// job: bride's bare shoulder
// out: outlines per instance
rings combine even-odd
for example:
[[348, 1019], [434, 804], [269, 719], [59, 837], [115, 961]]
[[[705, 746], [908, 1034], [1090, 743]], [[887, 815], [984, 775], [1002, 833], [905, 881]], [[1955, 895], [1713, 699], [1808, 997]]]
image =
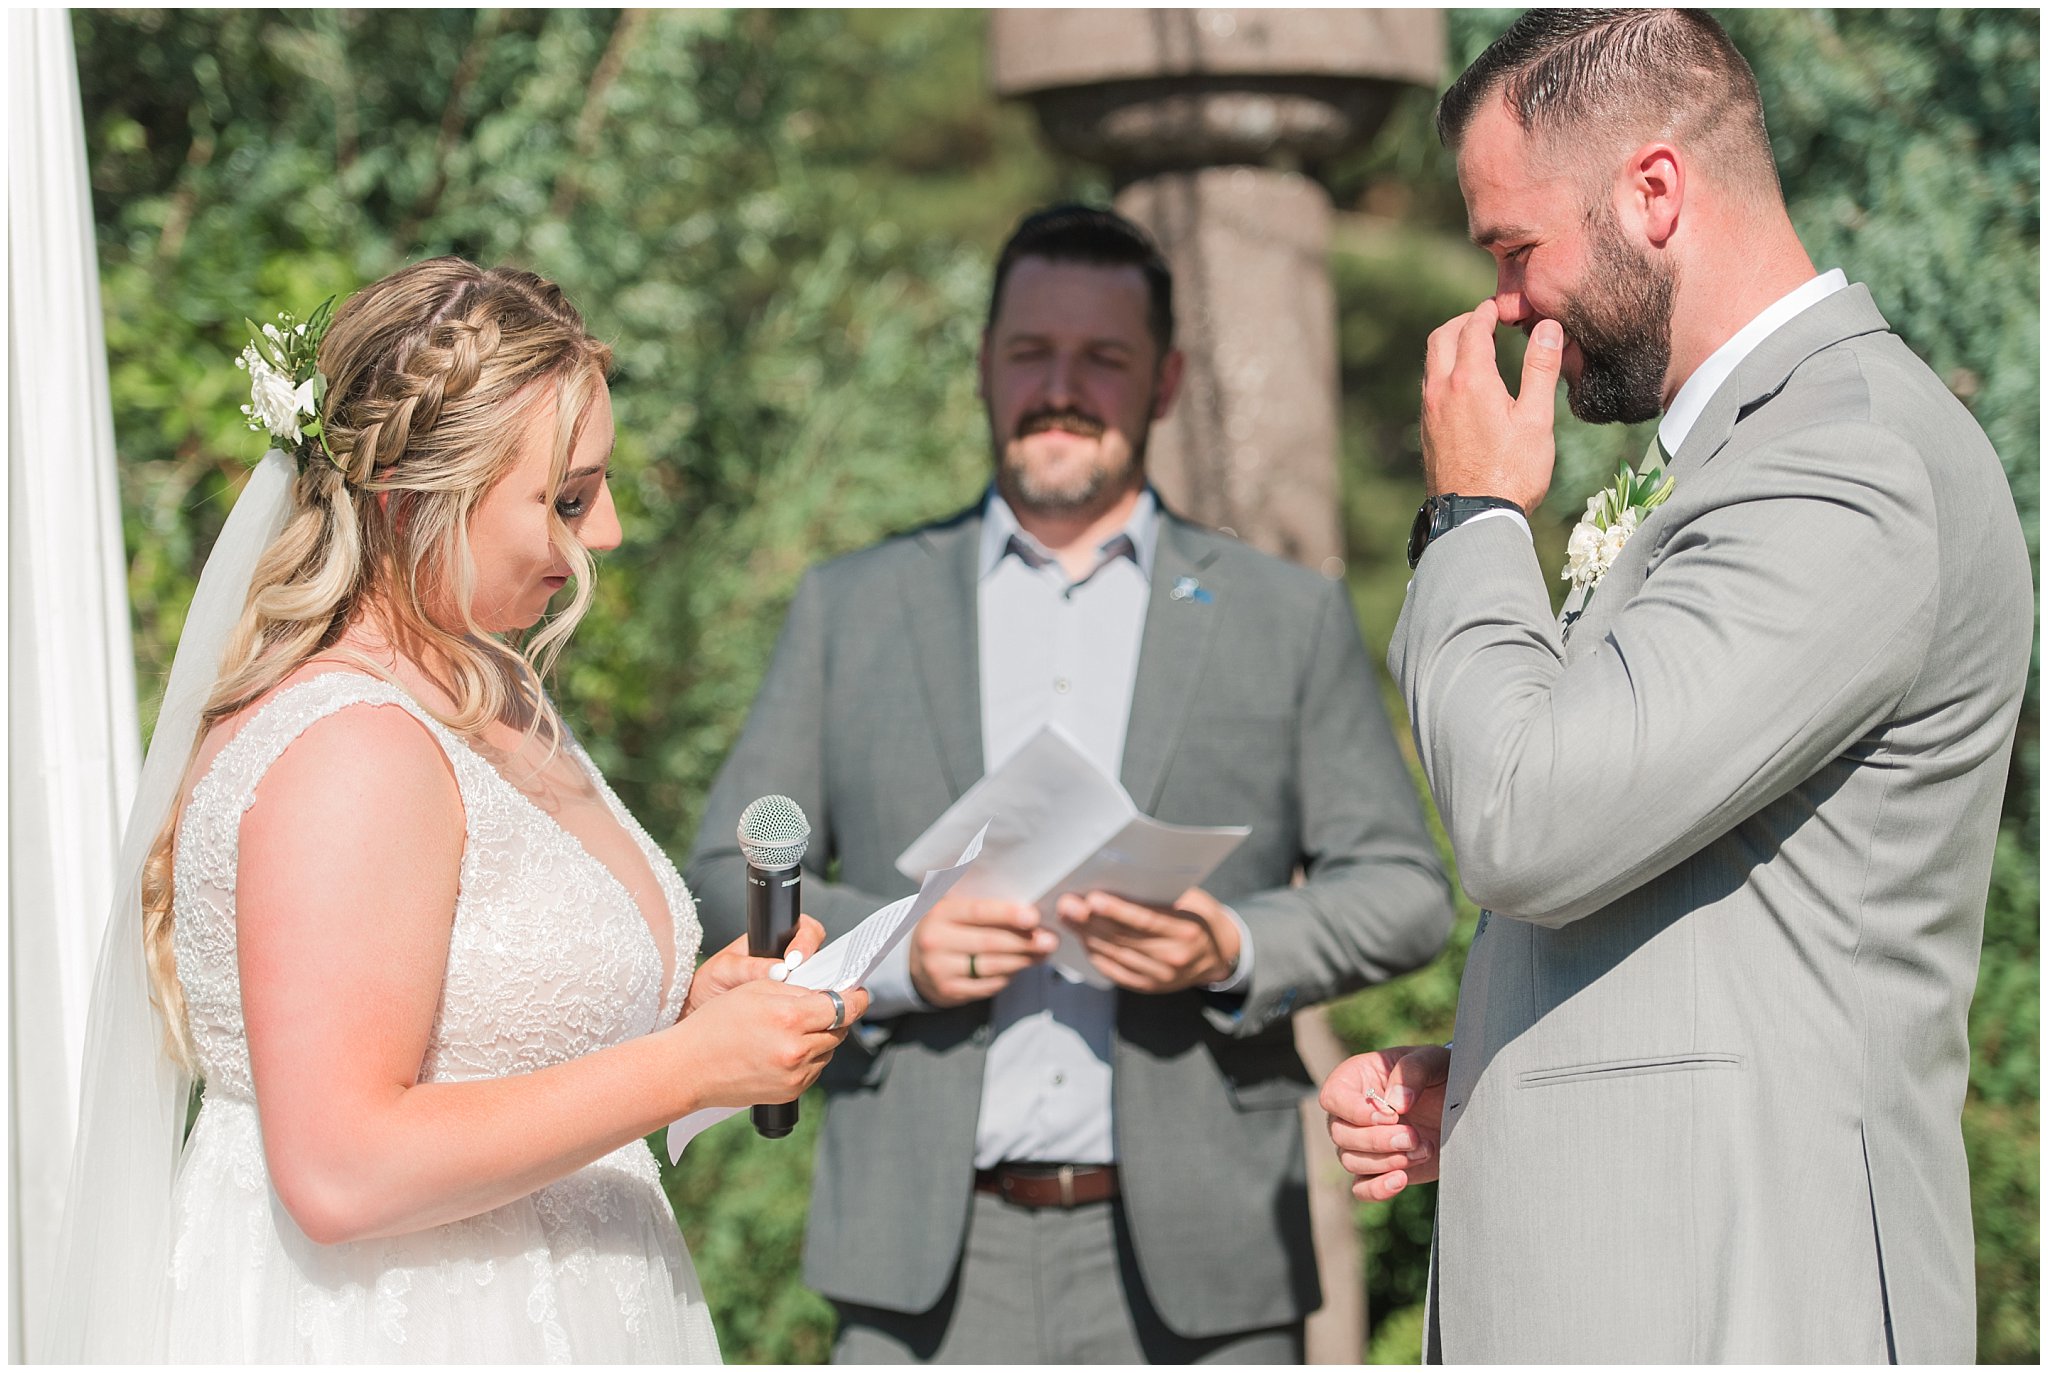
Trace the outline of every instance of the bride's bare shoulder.
[[[305, 726], [266, 771], [257, 789], [257, 810], [295, 810], [302, 783], [313, 782], [316, 792], [322, 779], [356, 792], [393, 790], [414, 796], [452, 801], [457, 797], [456, 779], [447, 753], [423, 721], [401, 705], [387, 701], [362, 701], [343, 706]], [[304, 665], [238, 711], [214, 724], [195, 756], [191, 777], [203, 776], [214, 757], [278, 696], [315, 679], [339, 672], [376, 682], [369, 673], [316, 659]]]
[[244, 847], [279, 842], [292, 851], [311, 840], [310, 851], [350, 851], [358, 840], [370, 846], [363, 851], [385, 851], [397, 835], [417, 857], [439, 847], [459, 853], [465, 821], [460, 791], [450, 757], [425, 723], [405, 707], [378, 700], [346, 705], [320, 717], [297, 734], [262, 775], [241, 825]]
[[466, 809], [452, 761], [435, 734], [412, 711], [386, 697], [343, 704], [297, 730], [256, 781], [240, 820], [236, 866], [237, 937], [250, 949], [265, 931], [297, 931], [301, 920], [347, 911], [351, 920], [363, 919], [363, 901], [389, 907], [390, 883], [406, 883], [407, 901], [445, 917], [453, 911], [466, 833]]

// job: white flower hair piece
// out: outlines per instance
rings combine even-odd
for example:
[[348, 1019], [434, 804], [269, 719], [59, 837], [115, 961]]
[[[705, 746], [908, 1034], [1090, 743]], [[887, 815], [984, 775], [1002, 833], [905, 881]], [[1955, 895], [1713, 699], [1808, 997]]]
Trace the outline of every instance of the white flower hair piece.
[[276, 323], [260, 325], [245, 319], [251, 339], [234, 363], [251, 376], [251, 400], [240, 408], [251, 430], [268, 434], [275, 446], [304, 462], [313, 443], [328, 462], [336, 461], [327, 446], [319, 411], [327, 389], [327, 378], [317, 369], [317, 349], [332, 319], [334, 297], [327, 299], [303, 322], [289, 312], [279, 312]]
[[1584, 592], [1582, 607], [1647, 515], [1670, 496], [1676, 482], [1660, 466], [1646, 465], [1640, 475], [1624, 464], [1613, 482], [1588, 500], [1585, 511], [1569, 538], [1562, 578]]

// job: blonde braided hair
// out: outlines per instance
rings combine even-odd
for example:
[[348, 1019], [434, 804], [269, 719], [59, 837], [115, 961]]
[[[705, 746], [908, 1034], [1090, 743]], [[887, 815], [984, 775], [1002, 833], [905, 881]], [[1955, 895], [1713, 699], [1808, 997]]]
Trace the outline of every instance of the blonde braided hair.
[[[474, 738], [492, 721], [522, 715], [555, 746], [560, 727], [539, 685], [592, 600], [591, 555], [558, 518], [550, 526], [555, 545], [573, 570], [571, 603], [515, 647], [477, 625], [469, 611], [477, 577], [468, 542], [468, 521], [478, 501], [512, 466], [529, 417], [552, 398], [556, 413], [549, 505], [562, 482], [579, 425], [611, 362], [610, 350], [591, 335], [558, 286], [530, 272], [442, 257], [407, 267], [355, 293], [337, 312], [317, 355], [328, 385], [321, 416], [330, 459], [315, 451], [301, 463], [286, 524], [258, 563], [245, 612], [233, 632], [197, 737], [266, 694], [373, 610], [393, 642], [405, 644], [448, 693], [452, 711], [421, 702], [451, 728]], [[173, 1058], [193, 1067], [193, 1054], [173, 949], [173, 841], [182, 800], [152, 846], [143, 881], [144, 938], [153, 988]], [[391, 674], [370, 659], [348, 655], [379, 677]]]

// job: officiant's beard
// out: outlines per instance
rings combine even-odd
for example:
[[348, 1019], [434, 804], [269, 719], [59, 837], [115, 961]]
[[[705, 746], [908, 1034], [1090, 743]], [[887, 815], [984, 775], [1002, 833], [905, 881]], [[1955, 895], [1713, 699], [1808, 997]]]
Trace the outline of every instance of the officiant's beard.
[[1627, 241], [1611, 204], [1603, 202], [1604, 212], [1593, 226], [1586, 289], [1561, 303], [1554, 315], [1583, 358], [1577, 379], [1567, 379], [1568, 405], [1575, 417], [1590, 423], [1637, 423], [1657, 417], [1663, 409], [1663, 390], [1670, 362], [1675, 270]]
[[1057, 476], [1036, 468], [1025, 459], [1019, 447], [1023, 438], [1060, 422], [1072, 432], [1085, 434], [1092, 429], [1098, 441], [1106, 429], [1096, 417], [1078, 411], [1044, 412], [1022, 415], [1015, 431], [996, 451], [996, 487], [1013, 509], [1047, 516], [1064, 517], [1093, 513], [1105, 508], [1142, 480], [1150, 425], [1149, 417], [1132, 437], [1128, 450], [1120, 459], [1109, 456], [1098, 446], [1096, 459], [1082, 471]]

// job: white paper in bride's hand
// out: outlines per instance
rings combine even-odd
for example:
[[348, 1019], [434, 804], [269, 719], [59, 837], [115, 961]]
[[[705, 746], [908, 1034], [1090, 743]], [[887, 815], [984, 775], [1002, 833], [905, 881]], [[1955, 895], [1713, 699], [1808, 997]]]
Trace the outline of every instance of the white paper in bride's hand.
[[[880, 962], [936, 903], [953, 890], [981, 854], [988, 827], [985, 823], [968, 841], [954, 864], [926, 872], [917, 893], [884, 907], [792, 969], [784, 979], [791, 985], [843, 993], [863, 984]], [[689, 1141], [704, 1130], [738, 1113], [743, 1108], [715, 1107], [697, 1111], [671, 1124], [667, 1130], [667, 1144], [671, 1165], [677, 1161]]]
[[1057, 897], [1099, 889], [1140, 904], [1166, 905], [1206, 879], [1250, 832], [1248, 827], [1199, 827], [1168, 824], [1143, 815], [1118, 781], [1087, 755], [1069, 733], [1056, 724], [1046, 726], [966, 793], [898, 858], [896, 867], [910, 876], [953, 849], [979, 826], [987, 833], [986, 852], [959, 889], [960, 896], [1034, 903], [1061, 942], [1048, 961], [1070, 979], [1107, 989], [1111, 984], [1091, 964], [1078, 938], [1055, 920]]

